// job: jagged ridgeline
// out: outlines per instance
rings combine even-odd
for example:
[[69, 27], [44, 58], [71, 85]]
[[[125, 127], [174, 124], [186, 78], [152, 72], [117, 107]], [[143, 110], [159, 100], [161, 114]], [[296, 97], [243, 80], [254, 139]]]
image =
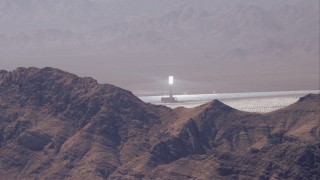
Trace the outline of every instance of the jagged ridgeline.
[[52, 68], [19, 68], [11, 72], [0, 71], [0, 179], [151, 179], [155, 178], [162, 179], [320, 179], [319, 124], [319, 108], [320, 98], [319, 94], [311, 94], [302, 98], [297, 102], [283, 109], [265, 114], [243, 112], [232, 108], [216, 100], [198, 107], [189, 109], [180, 107], [175, 109], [144, 103], [130, 92], [108, 84], [98, 84], [93, 78], [80, 78], [75, 75]]

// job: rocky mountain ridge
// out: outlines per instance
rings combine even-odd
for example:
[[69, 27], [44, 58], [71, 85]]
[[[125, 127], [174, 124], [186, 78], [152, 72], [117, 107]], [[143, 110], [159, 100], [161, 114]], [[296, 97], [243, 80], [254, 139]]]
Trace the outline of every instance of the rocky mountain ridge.
[[144, 103], [130, 92], [108, 84], [98, 84], [93, 78], [80, 78], [75, 75], [52, 68], [19, 68], [11, 72], [0, 71], [0, 177], [7, 179], [75, 179], [87, 178], [92, 179], [149, 179], [153, 178], [170, 179], [285, 179], [289, 178], [302, 179], [319, 179], [319, 135], [319, 95], [311, 94], [302, 98], [294, 104], [274, 112], [263, 114], [243, 112], [232, 108], [216, 100], [198, 107], [189, 109], [180, 107], [175, 109]]

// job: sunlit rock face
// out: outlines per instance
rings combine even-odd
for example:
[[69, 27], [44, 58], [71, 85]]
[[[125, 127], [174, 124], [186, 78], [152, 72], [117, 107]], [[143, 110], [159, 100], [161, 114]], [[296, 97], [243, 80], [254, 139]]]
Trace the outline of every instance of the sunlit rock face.
[[320, 178], [318, 165], [319, 159], [319, 94], [311, 94], [302, 98], [297, 102], [285, 108], [266, 114], [243, 112], [226, 105], [220, 101], [216, 100], [194, 108], [181, 108], [172, 109], [162, 106], [145, 103], [136, 97], [130, 92], [109, 84], [98, 84], [93, 78], [81, 78], [75, 75], [53, 68], [19, 68], [10, 72], [0, 70], [0, 176], [5, 179], [116, 179], [150, 179], [154, 178], [165, 179], [231, 179], [235, 178], [258, 179], [266, 179], [275, 178], [284, 179], [299, 178], [315, 179]]

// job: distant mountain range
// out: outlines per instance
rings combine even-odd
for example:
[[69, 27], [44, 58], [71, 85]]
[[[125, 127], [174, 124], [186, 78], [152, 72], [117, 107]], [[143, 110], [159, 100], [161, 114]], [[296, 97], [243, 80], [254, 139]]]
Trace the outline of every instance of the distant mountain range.
[[5, 179], [319, 179], [319, 162], [320, 158], [319, 149], [320, 130], [319, 125], [319, 94], [311, 94], [302, 98], [297, 102], [283, 109], [265, 114], [243, 112], [232, 108], [216, 100], [198, 107], [189, 109], [183, 108], [170, 109], [164, 106], [158, 106], [142, 102], [130, 92], [109, 84], [99, 84], [92, 78], [81, 78], [75, 75], [54, 68], [19, 68], [13, 71], [0, 71], [0, 178]]
[[[171, 5], [174, 7], [159, 10], [157, 14], [151, 13], [152, 5], [148, 11], [138, 13], [133, 9], [146, 2], [138, 0], [129, 12], [117, 13], [120, 18], [115, 18], [111, 15], [116, 11], [125, 11], [123, 3], [131, 3], [123, 0], [117, 3], [115, 1], [65, 0], [50, 1], [40, 0], [23, 1], [19, 0], [1, 0], [0, 5], [1, 44], [6, 46], [32, 48], [47, 47], [51, 48], [58, 47], [67, 47], [72, 48], [83, 47], [100, 51], [130, 48], [133, 52], [150, 46], [153, 50], [163, 49], [169, 49], [173, 47], [190, 48], [197, 50], [219, 52], [220, 49], [212, 48], [217, 46], [223, 49], [231, 56], [242, 58], [258, 54], [277, 56], [286, 56], [296, 51], [301, 51], [307, 54], [315, 53], [318, 43], [319, 18], [318, 9], [313, 1], [285, 1], [275, 4], [279, 7], [268, 7], [266, 2], [262, 1], [253, 2], [249, 1], [243, 1], [231, 4], [223, 1], [210, 2], [206, 1], [196, 4], [191, 1], [176, 1], [171, 4], [167, 2], [167, 6]], [[154, 0], [154, 4], [166, 4]], [[132, 19], [127, 17], [132, 13]], [[118, 4], [119, 7], [112, 7]]]
[[[106, 82], [106, 76], [120, 77], [117, 68], [126, 71], [132, 71], [129, 82], [122, 79], [120, 85], [135, 90], [142, 86], [157, 89], [164, 86], [155, 83], [151, 84], [172, 73], [181, 77], [183, 81], [190, 81], [202, 83], [202, 89], [218, 89], [208, 82], [215, 82], [220, 85], [221, 90], [230, 89], [229, 85], [244, 80], [237, 77], [248, 76], [254, 76], [262, 82], [271, 80], [267, 73], [281, 73], [279, 79], [270, 90], [282, 90], [315, 89], [317, 80], [319, 53], [319, 2], [315, 0], [285, 0], [279, 1], [245, 0], [238, 1], [206, 0], [201, 1], [189, 0], [77, 0], [30, 0], [26, 1], [18, 0], [0, 0], [0, 55], [1, 61], [22, 61], [26, 62], [43, 61], [62, 61], [69, 66], [74, 66], [74, 61], [83, 62], [90, 60], [96, 64], [112, 64], [113, 69], [106, 65], [94, 68], [100, 73], [93, 74], [100, 81]], [[257, 84], [251, 91], [260, 91], [267, 88]], [[287, 81], [286, 88], [282, 87], [284, 79], [296, 79]], [[53, 66], [61, 66], [47, 62], [42, 64]], [[140, 73], [141, 69], [146, 73], [143, 77]], [[233, 79], [224, 78], [235, 74]], [[188, 74], [187, 69], [196, 69]], [[150, 72], [153, 66], [159, 67]], [[77, 72], [83, 72], [77, 69], [71, 70]], [[10, 63], [2, 63], [6, 67]], [[221, 81], [222, 77], [228, 84]], [[84, 63], [86, 67], [91, 63]], [[34, 60], [38, 58], [47, 60]]]

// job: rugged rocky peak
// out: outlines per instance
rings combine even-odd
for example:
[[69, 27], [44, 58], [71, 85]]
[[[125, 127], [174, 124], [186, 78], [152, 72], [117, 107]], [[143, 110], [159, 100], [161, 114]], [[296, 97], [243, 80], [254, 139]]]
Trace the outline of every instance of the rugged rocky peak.
[[236, 110], [216, 100], [195, 108], [184, 108], [170, 109], [166, 107], [147, 104], [141, 101], [130, 92], [108, 84], [98, 84], [93, 78], [81, 78], [75, 75], [53, 68], [19, 68], [11, 72], [0, 71], [0, 178], [5, 179], [84, 179], [171, 179], [262, 179], [319, 178], [318, 167], [319, 152], [317, 151], [319, 136], [319, 95], [309, 95], [288, 107], [268, 114], [249, 113]]
[[320, 94], [309, 94], [305, 96], [300, 98], [296, 103], [294, 103], [283, 109], [278, 110], [279, 112], [288, 111], [298, 111], [296, 110], [303, 111], [310, 111], [319, 112], [320, 108]]
[[1, 77], [8, 72], [5, 70], [0, 70], [0, 77]]
[[319, 105], [318, 108], [319, 106], [318, 110], [320, 107], [320, 94], [309, 94], [305, 96], [300, 98], [298, 102], [296, 103], [305, 104], [312, 104], [316, 105], [317, 104]]
[[[11, 147], [17, 148], [22, 153], [17, 153], [17, 159], [11, 159], [9, 163], [0, 165], [0, 168], [4, 166], [19, 171], [25, 168], [29, 160], [34, 156], [40, 156], [36, 153], [47, 152], [45, 156], [39, 155], [44, 159], [34, 165], [28, 173], [34, 171], [49, 171], [46, 177], [61, 178], [73, 172], [74, 167], [87, 166], [81, 162], [93, 158], [95, 163], [108, 164], [112, 162], [117, 166], [147, 151], [149, 146], [144, 146], [145, 141], [135, 137], [146, 136], [146, 132], [160, 121], [160, 115], [158, 111], [167, 112], [168, 108], [156, 108], [152, 105], [146, 104], [136, 97], [129, 91], [107, 84], [98, 84], [93, 78], [81, 78], [73, 74], [52, 68], [19, 68], [11, 72], [1, 71], [0, 76], [0, 153], [11, 153]], [[102, 169], [99, 174], [90, 177], [107, 176], [115, 169]], [[14, 177], [1, 172], [0, 177]], [[109, 154], [108, 160], [99, 158], [105, 155]], [[84, 177], [79, 174], [74, 174], [73, 178]], [[17, 165], [12, 165], [16, 161], [22, 161]], [[135, 153], [129, 153], [132, 149], [136, 149]], [[55, 168], [52, 172], [46, 168]], [[33, 175], [29, 174], [28, 177], [32, 179]], [[54, 156], [54, 161], [50, 158]], [[103, 153], [94, 153], [100, 151]]]
[[225, 104], [218, 100], [214, 100], [210, 102], [199, 107], [203, 108], [203, 110], [200, 116], [209, 116], [221, 114], [231, 113], [235, 113], [237, 110]]
[[213, 108], [221, 108], [219, 109], [223, 108], [230, 107], [226, 105], [225, 104], [218, 100], [214, 100], [210, 102], [209, 103], [210, 107]]
[[241, 112], [225, 104], [218, 100], [213, 100], [213, 101], [206, 104], [202, 107], [200, 107], [204, 109], [195, 117], [194, 118], [199, 126], [200, 130], [206, 132], [210, 130], [210, 131], [216, 127], [221, 127], [228, 124], [235, 124], [239, 123], [233, 117], [239, 114], [246, 114], [243, 112]]
[[299, 102], [308, 101], [319, 101], [320, 97], [319, 94], [309, 94], [305, 96], [300, 98], [299, 101]]
[[[9, 98], [16, 103], [23, 107], [31, 104], [36, 106], [50, 109], [56, 113], [64, 112], [66, 110], [75, 106], [73, 109], [84, 109], [79, 107], [80, 106], [92, 105], [92, 108], [98, 109], [104, 107], [108, 107], [113, 106], [117, 109], [122, 109], [131, 107], [143, 108], [144, 103], [130, 92], [108, 84], [98, 84], [97, 81], [89, 77], [81, 78], [73, 74], [56, 69], [47, 67], [42, 69], [34, 68], [19, 68], [11, 72], [2, 72], [0, 79], [0, 86], [1, 98]], [[14, 97], [9, 96], [14, 94]]]

